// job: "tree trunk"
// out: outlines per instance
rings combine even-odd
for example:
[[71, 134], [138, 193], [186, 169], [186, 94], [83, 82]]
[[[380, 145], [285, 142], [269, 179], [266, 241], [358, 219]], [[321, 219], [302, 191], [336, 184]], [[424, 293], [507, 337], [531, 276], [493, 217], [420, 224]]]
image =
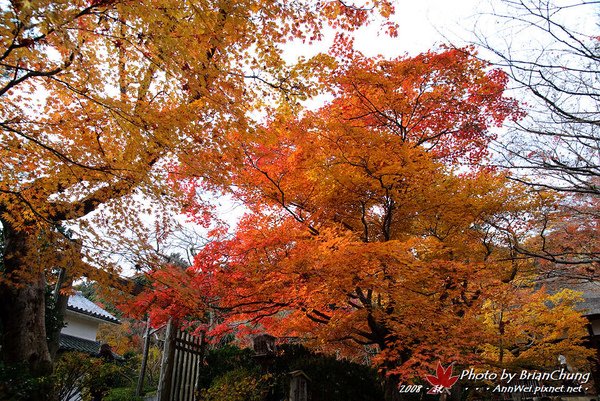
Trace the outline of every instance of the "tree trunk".
[[4, 250], [3, 258], [4, 268], [0, 282], [0, 322], [2, 330], [2, 335], [0, 339], [2, 360], [9, 366], [26, 366], [31, 374], [37, 377], [50, 373], [52, 369], [52, 362], [46, 339], [45, 320], [45, 291], [46, 283], [43, 270], [30, 259], [37, 253], [33, 244], [37, 236], [33, 234], [14, 230], [3, 220]]
[[53, 307], [55, 315], [59, 320], [60, 325], [50, 328], [46, 327], [47, 339], [48, 346], [51, 358], [51, 360], [54, 360], [58, 352], [60, 345], [60, 334], [64, 320], [64, 316], [67, 308], [69, 296], [62, 293], [66, 289], [70, 289], [72, 285], [72, 280], [67, 275], [67, 270], [61, 267], [55, 288], [53, 296], [54, 303]]
[[24, 364], [28, 366], [31, 373], [36, 376], [43, 375], [50, 372], [52, 364], [46, 340], [45, 323], [45, 281], [42, 273], [39, 273], [34, 282], [18, 287], [8, 286], [4, 284], [0, 287], [1, 294], [0, 317], [2, 324], [2, 358], [7, 365], [14, 365]]
[[403, 401], [402, 395], [399, 391], [399, 377], [395, 375], [387, 375], [382, 378], [384, 394], [384, 401]]

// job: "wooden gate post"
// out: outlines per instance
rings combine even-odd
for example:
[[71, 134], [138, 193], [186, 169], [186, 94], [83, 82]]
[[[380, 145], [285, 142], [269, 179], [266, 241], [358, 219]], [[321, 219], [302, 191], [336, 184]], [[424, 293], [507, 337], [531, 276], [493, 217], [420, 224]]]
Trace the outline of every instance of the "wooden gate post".
[[150, 321], [149, 315], [147, 318], [145, 334], [144, 338], [144, 342], [143, 355], [141, 367], [135, 394], [137, 396], [141, 396], [143, 391], [143, 387], [145, 374], [147, 366], [147, 362], [149, 350], [150, 342], [150, 328], [151, 330]]
[[175, 323], [170, 319], [167, 326], [163, 351], [163, 355], [161, 363], [160, 378], [159, 380], [157, 393], [158, 397], [158, 401], [171, 401], [171, 389], [175, 351], [175, 341], [178, 330]]

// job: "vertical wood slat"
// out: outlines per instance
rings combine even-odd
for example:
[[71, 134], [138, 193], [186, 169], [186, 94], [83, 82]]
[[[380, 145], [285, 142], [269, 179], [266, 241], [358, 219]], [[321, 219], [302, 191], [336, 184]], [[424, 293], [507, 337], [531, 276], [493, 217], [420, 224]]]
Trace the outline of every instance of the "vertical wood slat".
[[[178, 394], [176, 400], [180, 401], [184, 401], [185, 399], [183, 396], [185, 388], [184, 374], [185, 370], [185, 361], [186, 351], [179, 347], [179, 367], [180, 365], [178, 380], [179, 384], [178, 389]], [[186, 332], [181, 332], [180, 335], [181, 344], [183, 347], [186, 336]]]
[[[190, 396], [189, 400], [193, 401], [194, 399], [195, 387], [195, 380], [198, 362], [198, 355], [192, 354], [191, 355], [190, 354], [191, 358], [190, 381], [190, 385], [189, 390]], [[194, 336], [192, 338], [195, 344], [196, 343], [198, 338]]]
[[[190, 364], [188, 382], [188, 400], [193, 401], [194, 397], [194, 373], [197, 362], [197, 355], [195, 354], [190, 354], [189, 356], [190, 360]], [[195, 345], [196, 342], [196, 338], [195, 336], [191, 336], [190, 338]]]
[[174, 368], [172, 378], [171, 397], [171, 401], [175, 401], [179, 400], [178, 394], [179, 386], [178, 380], [180, 375], [179, 361], [180, 357], [180, 352], [177, 348], [177, 340], [181, 334], [178, 329], [177, 333], [175, 345], [176, 345], [175, 350], [175, 357]]
[[[192, 373], [192, 393], [194, 397], [196, 396], [197, 382], [197, 378], [199, 370], [199, 368], [202, 362], [202, 354], [198, 355], [196, 355], [195, 358], [194, 369]], [[202, 353], [201, 348], [201, 339], [200, 337], [196, 337], [196, 341], [198, 345], [198, 348]]]
[[199, 374], [202, 363], [203, 354], [202, 345], [202, 337], [196, 337], [196, 339], [198, 346], [199, 351], [200, 349], [200, 354], [196, 355], [194, 367], [194, 370], [192, 374], [192, 391], [195, 397], [195, 394], [196, 396], [198, 374]]
[[[182, 352], [182, 364], [183, 368], [181, 374], [181, 380], [182, 384], [181, 389], [181, 401], [188, 401], [188, 372], [190, 367], [189, 364], [189, 359], [190, 353], [186, 352]], [[190, 337], [189, 333], [183, 333], [183, 337], [185, 341], [189, 341]]]
[[[176, 347], [176, 357], [177, 361], [176, 365], [177, 367], [176, 372], [173, 378], [175, 383], [174, 388], [174, 392], [172, 400], [175, 401], [180, 401], [181, 399], [180, 397], [181, 393], [182, 381], [183, 359], [183, 352], [180, 347]], [[178, 332], [177, 340], [182, 340], [182, 336], [186, 334], [179, 331]], [[181, 343], [181, 341], [178, 342]]]
[[[194, 373], [195, 367], [197, 363], [197, 355], [189, 353], [189, 357], [190, 361], [189, 362], [190, 366], [188, 372], [188, 400], [193, 401], [194, 397]], [[196, 342], [196, 336], [190, 336], [190, 340], [194, 343]]]
[[[189, 401], [193, 401], [194, 395], [193, 396], [194, 388], [194, 379], [193, 372], [195, 368], [195, 366], [197, 362], [197, 355], [189, 353], [189, 357], [190, 361], [190, 364], [188, 372], [188, 399]], [[190, 336], [190, 340], [195, 343], [195, 336]]]
[[[191, 399], [190, 394], [190, 373], [192, 366], [192, 360], [193, 354], [191, 353], [186, 353], [186, 360], [185, 364], [186, 366], [184, 380], [185, 381], [184, 396], [185, 401], [189, 401]], [[192, 337], [188, 332], [187, 337], [187, 341], [192, 341]]]

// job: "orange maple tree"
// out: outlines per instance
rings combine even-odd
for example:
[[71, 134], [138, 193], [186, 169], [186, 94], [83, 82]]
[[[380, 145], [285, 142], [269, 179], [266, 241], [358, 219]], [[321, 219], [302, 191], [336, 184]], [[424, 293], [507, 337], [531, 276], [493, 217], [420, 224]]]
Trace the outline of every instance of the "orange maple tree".
[[[505, 291], [527, 273], [528, 264], [511, 259], [511, 238], [497, 228], [502, 221], [525, 236], [527, 224], [522, 215], [533, 215], [543, 203], [518, 185], [507, 182], [502, 173], [478, 166], [492, 137], [489, 129], [520, 114], [515, 101], [503, 95], [507, 77], [460, 49], [447, 49], [389, 61], [356, 57], [330, 77], [335, 99], [318, 110], [297, 116], [283, 108], [272, 113], [270, 119], [251, 139], [239, 132], [230, 132], [232, 146], [223, 158], [224, 174], [220, 183], [229, 185], [229, 191], [249, 208], [232, 237], [213, 241], [196, 258], [194, 269], [198, 285], [210, 290], [207, 304], [227, 313], [222, 327], [257, 325], [278, 336], [302, 338], [316, 348], [353, 355], [369, 355], [387, 379], [386, 399], [395, 399], [398, 377], [422, 377], [437, 359], [462, 363], [482, 361], [483, 343], [496, 339], [483, 323], [482, 305]], [[219, 186], [205, 180], [202, 185], [213, 190]], [[194, 169], [192, 159], [186, 168]]]
[[[260, 106], [264, 97], [295, 99], [312, 93], [310, 71], [329, 64], [329, 58], [321, 56], [289, 65], [281, 58], [281, 45], [289, 40], [319, 40], [328, 24], [343, 32], [368, 23], [374, 11], [387, 17], [394, 11], [390, 1], [378, 1], [374, 8], [363, 9], [338, 1], [307, 1], [277, 2], [261, 0], [155, 0], [142, 2], [114, 0], [5, 1], [0, 8], [0, 216], [3, 238], [2, 268], [0, 280], [0, 319], [2, 323], [2, 359], [9, 364], [25, 362], [35, 372], [47, 372], [51, 359], [47, 349], [44, 322], [44, 290], [46, 277], [56, 268], [66, 269], [70, 278], [96, 275], [96, 268], [80, 261], [90, 253], [89, 242], [63, 236], [67, 225], [81, 236], [92, 236], [94, 226], [105, 227], [92, 237], [95, 242], [139, 226], [140, 205], [133, 205], [140, 195], [158, 204], [171, 201], [173, 195], [165, 184], [164, 171], [181, 153], [191, 153], [208, 163], [222, 144], [223, 134], [234, 127], [242, 131], [251, 126], [248, 116]], [[55, 252], [58, 243], [66, 252]]]
[[519, 246], [519, 251], [525, 255], [538, 258], [540, 262], [540, 270], [549, 278], [561, 278], [567, 282], [587, 281], [591, 282], [598, 281], [600, 263], [596, 257], [600, 252], [600, 242], [598, 234], [600, 202], [597, 196], [585, 194], [577, 194], [560, 197], [560, 207], [548, 210], [539, 220], [535, 236]]

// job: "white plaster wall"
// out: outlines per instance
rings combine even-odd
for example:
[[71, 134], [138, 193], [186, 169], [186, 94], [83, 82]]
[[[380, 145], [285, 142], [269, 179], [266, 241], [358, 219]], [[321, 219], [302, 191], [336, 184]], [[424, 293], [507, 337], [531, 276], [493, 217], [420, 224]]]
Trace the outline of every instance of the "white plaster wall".
[[99, 322], [90, 319], [67, 311], [64, 321], [67, 325], [61, 331], [62, 334], [78, 337], [89, 340], [96, 341], [96, 335], [98, 328]]

